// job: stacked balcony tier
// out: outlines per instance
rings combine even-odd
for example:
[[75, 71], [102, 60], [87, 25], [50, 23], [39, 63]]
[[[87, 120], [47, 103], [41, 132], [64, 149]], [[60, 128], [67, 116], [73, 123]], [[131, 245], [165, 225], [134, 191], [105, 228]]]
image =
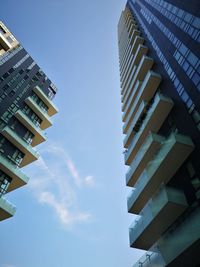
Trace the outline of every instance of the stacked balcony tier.
[[31, 144], [33, 147], [45, 141], [46, 141], [47, 138], [45, 134], [43, 133], [38, 124], [34, 123], [29, 117], [20, 110], [18, 110], [15, 114], [15, 116], [28, 130], [34, 134], [34, 136]]
[[200, 208], [197, 206], [191, 214], [183, 214], [184, 219], [178, 219], [179, 223], [180, 224], [176, 223], [176, 227], [172, 227], [152, 246], [132, 267], [153, 267], [157, 266], [162, 267], [172, 267], [183, 266], [194, 267], [198, 266], [199, 260], [200, 236], [200, 229], [199, 225], [200, 219]]
[[51, 126], [52, 126], [52, 121], [48, 114], [46, 110], [42, 109], [34, 100], [32, 97], [28, 97], [25, 101], [28, 106], [40, 117], [42, 121], [40, 127], [43, 130]]
[[29, 179], [20, 169], [16, 164], [14, 164], [12, 160], [6, 157], [1, 154], [0, 155], [0, 169], [9, 176], [12, 180], [8, 188], [8, 192], [9, 192], [27, 184], [27, 183]]
[[16, 210], [16, 207], [4, 198], [2, 197], [0, 197], [0, 221], [7, 219], [11, 217], [15, 214]]
[[148, 201], [158, 189], [162, 183], [167, 183], [175, 174], [179, 168], [188, 157], [194, 149], [194, 145], [191, 139], [188, 137], [180, 134], [172, 133], [167, 140], [163, 143], [161, 148], [157, 154], [155, 155], [153, 160], [149, 162], [145, 170], [143, 171], [138, 180], [135, 184], [130, 196], [128, 199], [128, 208], [129, 212], [138, 214]]
[[147, 250], [160, 238], [163, 233], [183, 212], [187, 207], [187, 202], [185, 196], [183, 192], [172, 188], [163, 186], [154, 196], [147, 204], [141, 212], [138, 220], [134, 222], [133, 226], [129, 228], [130, 241], [130, 245], [133, 247], [142, 249]]
[[20, 167], [26, 166], [26, 165], [31, 163], [39, 158], [39, 155], [35, 149], [30, 146], [32, 145], [29, 144], [17, 134], [12, 129], [7, 126], [2, 130], [2, 135], [7, 138], [10, 142], [22, 152], [24, 153], [24, 156], [22, 162], [20, 163]]
[[[155, 97], [153, 102], [143, 118], [143, 119], [138, 125], [132, 124], [124, 140], [124, 147], [129, 149], [125, 155], [125, 164], [130, 165], [132, 161], [147, 137], [150, 131], [157, 133], [166, 118], [171, 110], [173, 106], [173, 103], [171, 99], [160, 94], [157, 94]], [[141, 109], [138, 109], [137, 113], [141, 114]]]

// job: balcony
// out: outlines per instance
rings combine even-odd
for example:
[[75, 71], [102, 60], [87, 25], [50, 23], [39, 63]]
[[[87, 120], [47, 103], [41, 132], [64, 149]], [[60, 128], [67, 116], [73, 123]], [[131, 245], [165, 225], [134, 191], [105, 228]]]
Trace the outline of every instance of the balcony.
[[134, 87], [137, 81], [137, 80], [142, 81], [143, 81], [147, 73], [151, 68], [154, 62], [152, 58], [145, 56], [143, 56], [142, 59], [139, 64], [136, 72], [134, 76], [134, 78], [133, 87], [128, 89], [125, 93], [122, 98], [123, 103], [122, 110], [123, 111], [125, 110], [129, 97], [131, 93], [132, 88]]
[[159, 250], [159, 249], [156, 244], [152, 247], [152, 248], [143, 255], [132, 267], [166, 267], [166, 263], [163, 258]]
[[135, 158], [130, 166], [128, 171], [126, 175], [126, 185], [132, 187], [133, 187], [135, 183], [139, 177], [146, 167], [149, 161], [151, 161], [153, 157], [160, 148], [162, 143], [165, 139], [165, 138], [159, 135], [152, 133], [150, 133], [139, 151], [138, 152]]
[[2, 135], [5, 137], [15, 146], [22, 152], [24, 153], [24, 157], [20, 165], [20, 167], [26, 166], [26, 165], [31, 163], [39, 158], [39, 154], [32, 148], [30, 144], [29, 144], [25, 141], [10, 128], [7, 125], [2, 131]]
[[132, 192], [128, 200], [129, 212], [138, 214], [162, 183], [167, 183], [175, 174], [194, 149], [194, 145], [191, 139], [188, 137], [180, 134], [172, 133], [167, 140], [163, 142], [162, 146], [158, 153], [155, 155], [153, 160], [148, 164], [146, 168], [140, 176], [138, 180], [135, 184], [135, 188]]
[[45, 141], [46, 141], [47, 138], [44, 132], [43, 133], [39, 126], [32, 122], [30, 118], [20, 110], [19, 110], [15, 113], [15, 117], [29, 130], [34, 134], [34, 137], [32, 141], [31, 146], [33, 146], [33, 147]]
[[141, 81], [137, 81], [137, 82], [134, 89], [131, 94], [127, 104], [126, 108], [122, 117], [123, 122], [125, 122], [127, 114], [129, 113], [131, 108], [133, 105], [136, 98], [135, 91], [137, 90], [139, 94], [139, 91], [142, 84], [142, 82]]
[[161, 188], [147, 204], [143, 209], [140, 214], [140, 218], [134, 222], [133, 226], [129, 228], [130, 246], [132, 247], [147, 250], [156, 242], [167, 228], [184, 212], [188, 205], [185, 196], [183, 192], [179, 190], [173, 188], [162, 186]]
[[9, 192], [18, 188], [22, 186], [23, 186], [28, 183], [29, 178], [22, 172], [21, 171], [18, 166], [13, 163], [13, 161], [12, 161], [1, 154], [0, 155], [0, 169], [6, 174], [13, 179], [12, 180], [12, 181], [8, 188], [8, 192]]
[[134, 30], [131, 37], [130, 44], [130, 49], [129, 51], [124, 58], [123, 62], [122, 63], [122, 68], [121, 70], [122, 76], [123, 74], [127, 68], [128, 64], [129, 60], [130, 62], [130, 57], [131, 53], [135, 53], [133, 51], [135, 50], [131, 48], [133, 44], [133, 48], [136, 47], [135, 42], [134, 42], [136, 38], [136, 36], [140, 35], [141, 33], [140, 31], [136, 30]]
[[143, 101], [142, 101], [138, 109], [138, 110], [137, 114], [133, 117], [131, 113], [129, 113], [129, 116], [128, 116], [126, 121], [123, 126], [123, 133], [126, 134], [130, 127], [130, 125], [134, 125], [133, 127], [133, 129], [139, 119], [141, 120], [141, 116], [142, 117], [146, 114], [147, 110], [147, 106], [148, 106], [147, 102]]
[[6, 51], [12, 48], [11, 44], [9, 43], [2, 33], [0, 33], [0, 44], [4, 49]]
[[13, 205], [8, 201], [5, 198], [1, 197], [0, 198], [0, 221], [7, 219], [11, 217], [15, 214], [16, 210], [16, 207]]
[[39, 86], [36, 86], [33, 90], [44, 103], [48, 106], [48, 110], [47, 112], [49, 116], [51, 116], [57, 113], [58, 112], [58, 108], [55, 105], [51, 100], [51, 98], [50, 100], [46, 94], [45, 96], [45, 94], [41, 89]]
[[155, 93], [162, 79], [160, 75], [152, 71], [149, 71], [146, 76], [143, 82], [140, 90], [136, 98], [135, 99], [135, 103], [134, 103], [131, 108], [128, 102], [127, 107], [125, 111], [124, 112], [123, 119], [126, 119], [127, 115], [128, 117], [129, 112], [133, 118], [134, 117], [140, 104], [142, 100], [148, 102], [151, 100]]
[[[129, 90], [133, 87], [134, 83], [134, 76], [137, 70], [137, 66], [134, 65], [132, 69], [131, 70], [131, 74], [130, 72], [129, 79], [128, 80], [125, 88], [126, 88], [124, 92], [124, 93], [128, 90]], [[122, 102], [122, 99], [124, 95], [122, 95], [121, 100]]]
[[[128, 67], [128, 73], [126, 81], [127, 81], [128, 78], [130, 78], [130, 74], [131, 70], [132, 69], [134, 65], [138, 66], [143, 56], [147, 54], [148, 50], [149, 49], [145, 46], [141, 45], [139, 45], [133, 58], [132, 63], [130, 67], [129, 69]], [[122, 84], [122, 88], [123, 86], [124, 88], [123, 92], [126, 92], [127, 88], [127, 82], [124, 82], [124, 84]]]
[[42, 124], [41, 122], [40, 128], [43, 130], [51, 126], [52, 126], [52, 122], [49, 116], [46, 111], [39, 106], [31, 97], [28, 97], [25, 101], [28, 106], [42, 119]]
[[200, 237], [200, 210], [199, 205], [198, 207], [191, 209], [182, 216], [158, 241], [157, 244], [159, 248], [160, 253], [166, 264], [165, 266], [172, 267], [182, 266], [195, 267], [199, 266]]
[[[140, 129], [139, 130], [134, 128], [136, 128], [134, 122], [132, 123], [128, 132], [124, 140], [124, 147], [129, 149], [125, 156], [125, 161], [128, 162], [126, 161], [132, 162], [136, 154], [140, 148], [141, 144], [143, 144], [149, 132], [152, 132], [157, 133], [160, 128], [171, 110], [173, 106], [173, 102], [171, 99], [160, 94], [156, 94], [156, 95], [146, 115], [141, 123], [136, 126]], [[134, 116], [137, 116], [137, 112], [136, 115]], [[137, 111], [140, 112], [140, 110]]]

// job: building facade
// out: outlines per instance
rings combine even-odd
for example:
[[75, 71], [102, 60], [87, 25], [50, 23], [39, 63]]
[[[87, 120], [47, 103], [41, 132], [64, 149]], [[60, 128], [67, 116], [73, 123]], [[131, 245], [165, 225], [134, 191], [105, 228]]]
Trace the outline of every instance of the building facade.
[[132, 266], [135, 267], [151, 267], [156, 266], [191, 267], [200, 266], [200, 258], [198, 254], [200, 249], [200, 115], [200, 2], [196, 0], [128, 0], [125, 8], [121, 15], [118, 25], [118, 39], [120, 70], [123, 131], [125, 135], [123, 143], [125, 149], [124, 153], [125, 163], [128, 167], [126, 175], [126, 185], [132, 188], [128, 200], [128, 212], [138, 215], [129, 229], [130, 246], [147, 251], [141, 259]]
[[2, 22], [0, 22], [0, 220], [4, 220], [14, 215], [16, 208], [5, 198], [5, 194], [26, 184], [29, 179], [20, 169], [38, 159], [39, 155], [34, 147], [46, 140], [46, 135], [44, 130], [52, 125], [52, 121], [51, 116], [58, 112], [57, 107], [53, 104], [52, 100], [55, 95], [57, 90], [55, 86], [44, 73]]

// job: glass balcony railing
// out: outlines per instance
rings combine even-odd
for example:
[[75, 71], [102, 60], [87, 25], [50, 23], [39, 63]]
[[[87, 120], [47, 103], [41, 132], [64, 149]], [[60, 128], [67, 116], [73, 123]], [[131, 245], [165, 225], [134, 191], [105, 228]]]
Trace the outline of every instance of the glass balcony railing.
[[136, 97], [135, 96], [135, 90], [139, 90], [140, 92], [140, 88], [142, 84], [142, 82], [141, 81], [137, 81], [136, 86], [135, 84], [135, 88], [138, 88], [136, 89], [135, 89], [132, 91], [129, 99], [125, 110], [124, 111], [122, 119], [124, 123], [126, 120], [126, 118], [132, 107], [134, 103]]
[[10, 128], [7, 126], [3, 129], [2, 133], [8, 140], [22, 152], [24, 153], [24, 159], [23, 157], [21, 164], [20, 162], [20, 167], [22, 167], [38, 159], [39, 157], [39, 153], [33, 148], [17, 134]]
[[171, 110], [173, 106], [173, 103], [171, 99], [164, 96], [160, 94], [157, 94], [154, 99], [152, 104], [143, 120], [140, 124], [140, 126], [138, 125], [139, 130], [137, 132], [133, 131], [133, 129], [135, 125], [131, 124], [126, 136], [124, 140], [124, 147], [129, 149], [128, 150], [128, 151], [125, 155], [125, 161], [130, 161], [131, 163], [133, 159], [140, 148], [141, 144], [143, 144], [149, 132], [151, 131], [156, 133], [160, 128], [166, 118]]
[[[166, 263], [166, 266], [174, 267], [181, 266], [199, 266], [199, 255], [200, 241], [199, 243], [200, 237], [200, 210], [199, 206], [194, 206], [189, 209], [179, 218], [177, 220], [161, 237], [157, 242], [159, 249], [160, 254]], [[188, 257], [188, 255], [192, 255], [192, 257]]]
[[131, 71], [131, 75], [130, 75], [125, 87], [124, 93], [121, 98], [121, 101], [123, 101], [124, 95], [126, 92], [127, 91], [131, 90], [132, 86], [133, 88], [134, 82], [134, 76], [136, 72], [137, 68], [137, 66], [134, 66]]
[[12, 47], [11, 44], [10, 44], [2, 33], [0, 33], [0, 44], [6, 51], [10, 49]]
[[132, 186], [132, 188], [139, 177], [146, 167], [149, 161], [151, 161], [153, 157], [159, 149], [160, 148], [162, 143], [165, 139], [165, 138], [161, 136], [156, 134], [150, 133], [139, 151], [138, 152], [131, 165], [130, 166], [128, 171], [126, 175], [126, 182], [127, 186]]
[[45, 134], [40, 128], [40, 124], [37, 124], [37, 122], [33, 122], [29, 117], [20, 110], [19, 110], [15, 113], [15, 117], [29, 130], [34, 134], [34, 136], [31, 144], [33, 147], [47, 140], [46, 132]]
[[130, 241], [130, 245], [133, 247], [142, 249], [147, 250], [155, 243], [167, 228], [181, 215], [188, 206], [185, 196], [183, 192], [174, 188], [166, 187], [161, 185], [161, 188], [145, 206], [142, 210], [140, 214], [140, 218], [132, 224], [129, 230]]
[[28, 180], [29, 180], [28, 176], [25, 175], [20, 169], [13, 161], [6, 157], [2, 154], [0, 154], [0, 166], [2, 171], [5, 172], [8, 176], [12, 178], [12, 181], [8, 188], [8, 192], [18, 188], [19, 187], [23, 186], [23, 185], [27, 184]]
[[132, 34], [131, 40], [130, 43], [130, 49], [124, 58], [124, 59], [121, 65], [122, 66], [121, 71], [121, 75], [123, 76], [127, 69], [130, 61], [130, 56], [132, 52], [134, 54], [135, 52], [133, 50], [134, 42], [136, 37], [141, 34], [140, 31], [139, 31], [135, 29]]
[[14, 215], [16, 211], [16, 207], [11, 203], [9, 201], [2, 197], [0, 197], [0, 221], [1, 221], [8, 218], [13, 216]]
[[144, 170], [135, 184], [135, 187], [128, 199], [128, 203], [129, 211], [138, 214], [150, 198], [151, 198], [153, 194], [159, 187], [162, 183], [166, 183], [172, 178], [179, 168], [191, 153], [194, 149], [194, 145], [191, 139], [188, 137], [180, 134], [172, 133], [167, 140], [163, 142], [162, 146], [158, 153], [154, 156], [153, 160], [149, 162], [145, 170]]
[[[140, 258], [132, 267], [162, 267], [169, 266], [173, 267], [182, 266], [198, 266], [199, 260], [199, 252], [196, 242], [200, 237], [199, 225], [200, 217], [200, 210], [194, 210], [191, 214], [185, 213], [180, 219], [181, 224], [175, 229], [178, 231], [175, 231], [174, 226], [170, 227], [168, 231]], [[189, 249], [192, 254], [192, 258], [188, 256], [187, 252], [189, 251]], [[173, 228], [173, 231], [170, 230]], [[191, 251], [192, 249], [193, 253]]]
[[42, 119], [42, 121], [40, 125], [40, 128], [43, 130], [51, 126], [52, 126], [52, 121], [46, 111], [47, 110], [42, 109], [33, 99], [32, 97], [28, 97], [25, 101], [28, 106]]
[[132, 125], [132, 128], [133, 130], [138, 120], [142, 117], [144, 113], [146, 113], [147, 108], [148, 106], [147, 102], [143, 101], [142, 101], [135, 116], [133, 117], [131, 112], [130, 112], [128, 117], [127, 118], [126, 123], [124, 123], [123, 128], [123, 132], [125, 135], [130, 128], [130, 125]]
[[161, 254], [159, 250], [155, 244], [151, 249], [144, 254], [132, 267], [165, 267], [166, 265], [166, 263]]
[[130, 69], [132, 69], [134, 65], [138, 66], [142, 58], [142, 56], [147, 54], [148, 49], [146, 46], [142, 45], [144, 41], [144, 39], [138, 35], [135, 40], [131, 49], [132, 53], [130, 56], [130, 59], [128, 64], [126, 70], [121, 77], [122, 77], [122, 85], [123, 91], [122, 89], [122, 94], [125, 94], [126, 92], [127, 86], [126, 88], [127, 83], [126, 82], [128, 78], [130, 75]]
[[152, 58], [145, 56], [143, 56], [138, 66], [136, 73], [134, 75], [134, 79], [133, 77], [134, 83], [133, 81], [133, 86], [128, 89], [126, 93], [124, 93], [122, 100], [123, 101], [122, 110], [124, 111], [126, 107], [127, 103], [131, 93], [131, 89], [134, 88], [135, 84], [136, 84], [137, 80], [142, 81], [143, 81], [147, 73], [151, 68], [154, 62]]
[[[134, 65], [137, 66], [138, 66], [143, 56], [147, 54], [148, 50], [148, 47], [145, 46], [141, 44], [138, 45], [140, 46], [138, 46], [133, 58], [131, 62], [131, 65], [129, 69], [128, 67], [128, 71], [126, 76], [130, 78], [130, 71], [133, 67]], [[124, 94], [125, 94], [127, 89], [126, 84], [127, 86], [126, 80], [128, 79], [124, 80], [124, 83], [122, 83], [122, 87], [126, 87], [124, 89]], [[137, 37], [136, 41], [137, 40], [144, 39], [138, 36]]]
[[58, 111], [58, 109], [48, 96], [46, 95], [45, 94], [39, 86], [36, 86], [33, 90], [48, 107], [48, 111], [47, 112], [49, 116], [51, 116], [57, 113]]
[[142, 100], [148, 102], [149, 102], [154, 95], [161, 81], [161, 76], [158, 74], [152, 71], [149, 71], [146, 76], [143, 82], [140, 87], [139, 91], [136, 97], [134, 99], [131, 93], [131, 95], [128, 102], [125, 111], [124, 109], [123, 120], [124, 122], [129, 115], [130, 112], [134, 117]]

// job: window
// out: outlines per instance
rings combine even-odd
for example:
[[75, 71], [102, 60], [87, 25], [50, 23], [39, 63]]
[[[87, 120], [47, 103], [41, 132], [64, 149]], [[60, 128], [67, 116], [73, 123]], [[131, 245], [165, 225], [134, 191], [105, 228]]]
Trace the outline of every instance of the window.
[[21, 152], [17, 149], [17, 151], [16, 149], [11, 158], [17, 166], [19, 166], [23, 158], [23, 153]]
[[30, 131], [27, 131], [23, 138], [28, 144], [31, 144], [32, 140], [34, 136]]
[[8, 187], [10, 184], [12, 180], [11, 178], [6, 175], [6, 174], [1, 171], [0, 172], [0, 197], [2, 197], [7, 191]]
[[195, 66], [198, 61], [198, 58], [191, 52], [190, 52], [187, 58], [191, 65]]
[[7, 32], [2, 28], [4, 27], [0, 26], [0, 32], [1, 34], [5, 34]]

